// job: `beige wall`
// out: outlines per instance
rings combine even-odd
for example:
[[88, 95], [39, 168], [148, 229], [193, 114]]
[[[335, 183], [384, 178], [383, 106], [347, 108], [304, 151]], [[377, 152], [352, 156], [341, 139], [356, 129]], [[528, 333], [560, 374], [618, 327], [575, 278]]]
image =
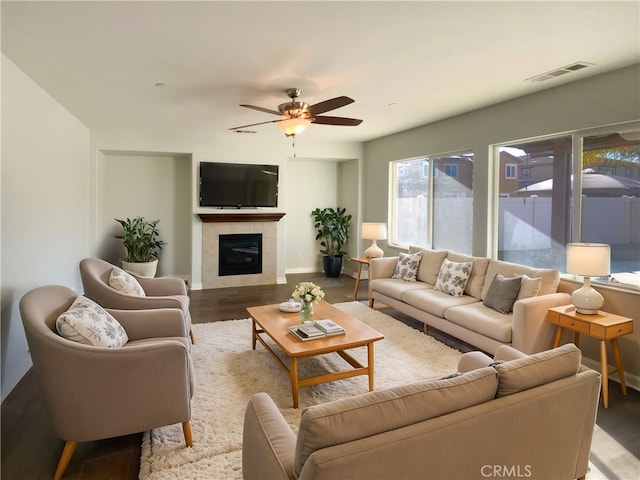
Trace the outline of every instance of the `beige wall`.
[[20, 298], [30, 289], [47, 284], [60, 284], [82, 292], [78, 267], [79, 261], [91, 251], [89, 243], [89, 201], [90, 195], [88, 158], [89, 150], [89, 130], [3, 55], [2, 60], [2, 181], [1, 188], [2, 304], [1, 337], [2, 401], [32, 365], [18, 308]]

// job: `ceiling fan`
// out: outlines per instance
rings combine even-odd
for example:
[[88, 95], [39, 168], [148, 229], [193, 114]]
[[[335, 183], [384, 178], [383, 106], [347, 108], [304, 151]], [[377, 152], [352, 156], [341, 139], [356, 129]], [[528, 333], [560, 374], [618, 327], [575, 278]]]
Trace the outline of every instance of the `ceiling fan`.
[[363, 120], [343, 117], [328, 116], [320, 115], [326, 112], [345, 106], [354, 102], [354, 100], [346, 96], [342, 96], [331, 99], [312, 105], [297, 100], [301, 92], [299, 88], [290, 88], [284, 91], [289, 97], [291, 101], [278, 105], [278, 111], [257, 106], [242, 104], [240, 106], [283, 117], [277, 120], [261, 122], [230, 128], [233, 131], [240, 131], [246, 128], [269, 123], [276, 123], [279, 128], [284, 132], [286, 136], [294, 136], [305, 130], [310, 123], [326, 125], [347, 126], [358, 126]]

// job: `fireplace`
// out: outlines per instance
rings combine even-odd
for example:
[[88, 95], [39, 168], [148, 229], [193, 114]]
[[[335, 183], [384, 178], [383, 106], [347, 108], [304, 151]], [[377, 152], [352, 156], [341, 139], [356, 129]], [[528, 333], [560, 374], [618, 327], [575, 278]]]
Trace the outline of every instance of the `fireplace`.
[[256, 233], [246, 233], [242, 234], [219, 234], [219, 247], [218, 276], [262, 274], [262, 234]]
[[[198, 214], [202, 222], [202, 288], [225, 288], [258, 285], [272, 285], [278, 282], [277, 268], [278, 222], [285, 214], [274, 212], [242, 211], [221, 211], [214, 213]], [[262, 239], [261, 252], [261, 273], [219, 276], [220, 253], [219, 252], [221, 236], [230, 234], [260, 234]]]

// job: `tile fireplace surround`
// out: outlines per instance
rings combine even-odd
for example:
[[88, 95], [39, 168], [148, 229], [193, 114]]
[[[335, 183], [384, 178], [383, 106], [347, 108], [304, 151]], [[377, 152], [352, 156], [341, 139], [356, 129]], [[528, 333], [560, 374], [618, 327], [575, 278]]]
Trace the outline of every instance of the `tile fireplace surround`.
[[[277, 223], [285, 213], [215, 213], [213, 214], [198, 214], [203, 223], [202, 230], [202, 275], [203, 289], [239, 286], [264, 285], [277, 283]], [[251, 234], [253, 233], [262, 234], [262, 273], [253, 274], [218, 276], [219, 234]]]

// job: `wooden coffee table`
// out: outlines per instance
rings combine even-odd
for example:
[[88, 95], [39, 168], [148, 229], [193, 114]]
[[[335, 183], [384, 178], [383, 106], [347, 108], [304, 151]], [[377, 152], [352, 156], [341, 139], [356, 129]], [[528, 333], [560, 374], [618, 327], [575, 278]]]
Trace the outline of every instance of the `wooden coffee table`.
[[[278, 304], [246, 308], [252, 318], [252, 349], [256, 349], [256, 341], [260, 342], [289, 374], [290, 378], [294, 408], [298, 408], [299, 400], [298, 391], [300, 387], [319, 384], [362, 375], [368, 375], [370, 392], [374, 389], [374, 342], [384, 339], [383, 335], [354, 317], [334, 307], [323, 300], [314, 305], [314, 319], [331, 319], [345, 329], [345, 334], [311, 340], [305, 342], [301, 341], [288, 331], [289, 327], [300, 323], [299, 314], [279, 311]], [[299, 378], [298, 369], [298, 358], [336, 353], [346, 361], [352, 368], [346, 370]], [[345, 350], [367, 346], [367, 364], [365, 367]], [[289, 359], [289, 366], [284, 362], [264, 339], [262, 335], [266, 335], [274, 341]]]

